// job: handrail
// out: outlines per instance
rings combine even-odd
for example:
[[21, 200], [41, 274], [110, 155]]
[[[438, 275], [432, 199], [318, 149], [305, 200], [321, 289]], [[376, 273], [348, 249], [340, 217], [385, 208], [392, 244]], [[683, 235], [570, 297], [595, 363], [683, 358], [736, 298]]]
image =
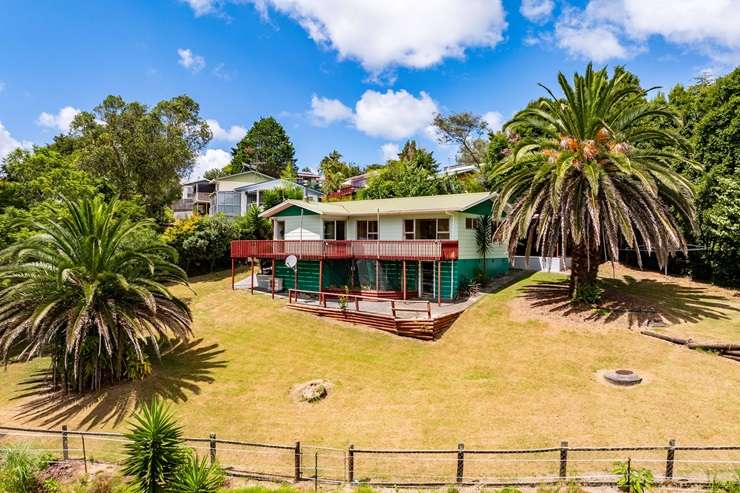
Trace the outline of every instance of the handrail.
[[453, 240], [232, 240], [231, 245], [231, 258], [238, 258], [260, 257], [265, 258], [279, 258], [295, 255], [300, 258], [313, 259], [345, 259], [354, 258], [358, 259], [431, 260], [441, 260], [456, 259], [458, 255], [458, 240]]

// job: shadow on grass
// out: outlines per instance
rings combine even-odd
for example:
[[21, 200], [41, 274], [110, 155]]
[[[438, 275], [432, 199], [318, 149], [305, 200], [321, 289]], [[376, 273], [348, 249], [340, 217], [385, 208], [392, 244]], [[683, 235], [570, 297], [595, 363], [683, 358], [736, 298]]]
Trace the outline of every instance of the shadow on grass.
[[213, 383], [212, 370], [225, 367], [227, 362], [218, 358], [225, 352], [215, 344], [201, 346], [203, 339], [195, 339], [190, 341], [179, 343], [163, 353], [160, 361], [153, 362], [153, 374], [144, 380], [112, 386], [97, 392], [86, 394], [74, 394], [52, 389], [48, 370], [39, 371], [20, 384], [22, 388], [13, 400], [31, 398], [22, 404], [16, 416], [20, 420], [36, 422], [45, 427], [59, 426], [73, 419], [79, 419], [78, 428], [95, 428], [109, 424], [117, 425], [126, 419], [132, 409], [157, 397], [177, 402], [187, 401], [189, 394], [199, 394], [201, 385]]
[[688, 286], [651, 279], [638, 279], [627, 275], [620, 279], [599, 279], [604, 291], [604, 295], [598, 309], [585, 305], [572, 305], [568, 296], [568, 281], [540, 281], [522, 288], [522, 294], [535, 307], [548, 307], [550, 311], [568, 315], [576, 313], [588, 313], [586, 320], [600, 320], [606, 323], [612, 322], [626, 317], [630, 327], [647, 325], [648, 321], [662, 319], [671, 324], [686, 322], [698, 322], [705, 319], [730, 320], [730, 312], [740, 312], [738, 308], [729, 303], [729, 298], [711, 292], [705, 288]]

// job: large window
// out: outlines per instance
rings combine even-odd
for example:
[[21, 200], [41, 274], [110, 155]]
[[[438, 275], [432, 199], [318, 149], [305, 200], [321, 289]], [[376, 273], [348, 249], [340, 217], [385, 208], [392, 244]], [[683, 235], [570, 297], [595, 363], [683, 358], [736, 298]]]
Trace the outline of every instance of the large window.
[[434, 240], [436, 239], [445, 240], [450, 238], [450, 233], [449, 218], [441, 218], [437, 219], [430, 219], [404, 220], [404, 235], [405, 239], [415, 239]]
[[378, 231], [378, 224], [377, 220], [361, 220], [357, 222], [357, 240], [379, 240]]
[[345, 221], [324, 221], [323, 226], [324, 240], [345, 240]]
[[241, 211], [241, 193], [230, 191], [228, 192], [218, 192], [217, 197], [217, 205], [216, 212], [223, 212], [226, 216], [233, 217], [240, 215]]

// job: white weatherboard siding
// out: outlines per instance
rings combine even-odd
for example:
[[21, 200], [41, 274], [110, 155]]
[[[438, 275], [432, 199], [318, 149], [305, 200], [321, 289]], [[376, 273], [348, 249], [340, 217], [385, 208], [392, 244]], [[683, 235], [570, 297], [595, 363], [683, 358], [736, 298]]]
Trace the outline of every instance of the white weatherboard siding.
[[[475, 214], [458, 213], [456, 218], [459, 252], [459, 259], [465, 259], [480, 258], [481, 256], [477, 249], [474, 229], [466, 229], [465, 218], [478, 218], [479, 216]], [[486, 256], [488, 258], [506, 258], [508, 255], [504, 243], [496, 242], [489, 249]]]
[[318, 240], [322, 239], [322, 231], [323, 231], [321, 219], [319, 215], [304, 215], [301, 229], [301, 216], [288, 216], [275, 219], [285, 220], [285, 240]]

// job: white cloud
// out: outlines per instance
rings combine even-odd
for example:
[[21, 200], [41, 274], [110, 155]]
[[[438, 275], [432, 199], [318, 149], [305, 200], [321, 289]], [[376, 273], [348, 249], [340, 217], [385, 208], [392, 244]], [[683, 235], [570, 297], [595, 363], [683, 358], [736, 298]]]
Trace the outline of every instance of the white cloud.
[[213, 139], [216, 140], [231, 142], [238, 142], [246, 135], [247, 129], [238, 125], [233, 125], [228, 129], [222, 128], [217, 120], [213, 119], [207, 119], [206, 121], [213, 135]]
[[207, 149], [205, 153], [201, 153], [197, 156], [193, 171], [190, 175], [190, 179], [200, 179], [206, 171], [216, 168], [222, 168], [231, 161], [232, 155], [228, 152], [221, 149]]
[[588, 58], [601, 62], [611, 59], [627, 58], [644, 49], [648, 39], [656, 35], [668, 42], [696, 49], [725, 64], [740, 61], [740, 7], [736, 0], [590, 0], [584, 10], [567, 9], [559, 21], [555, 33], [558, 45], [565, 49], [572, 55]]
[[355, 125], [357, 129], [371, 136], [380, 137], [396, 140], [407, 138], [424, 129], [429, 125], [438, 109], [437, 105], [427, 93], [422, 90], [418, 98], [404, 90], [394, 91], [389, 89], [384, 94], [373, 90], [367, 90], [355, 106]]
[[316, 43], [338, 52], [340, 59], [357, 59], [365, 69], [375, 74], [393, 66], [424, 68], [440, 63], [445, 58], [462, 58], [469, 47], [493, 47], [503, 39], [502, 34], [506, 27], [505, 14], [501, 0], [295, 0], [252, 0], [263, 15], [267, 13], [267, 5], [295, 19]]
[[551, 15], [554, 5], [553, 0], [521, 0], [520, 13], [532, 22], [542, 22], [547, 20]]
[[310, 114], [313, 121], [316, 125], [323, 126], [330, 124], [336, 121], [347, 120], [353, 119], [353, 110], [337, 99], [332, 99], [324, 97], [319, 97], [314, 94], [311, 99], [311, 107]]
[[69, 132], [71, 124], [77, 114], [78, 114], [82, 111], [78, 109], [70, 106], [65, 106], [59, 110], [55, 115], [47, 112], [42, 112], [37, 119], [37, 124], [43, 127], [54, 128], [64, 133]]
[[30, 148], [32, 145], [32, 143], [27, 141], [21, 142], [12, 137], [10, 133], [4, 126], [0, 121], [0, 162], [10, 153], [14, 150], [20, 147], [26, 148]]
[[196, 73], [203, 69], [206, 65], [204, 57], [194, 54], [190, 49], [179, 48], [177, 51], [179, 58], [178, 63], [182, 66], [189, 70], [193, 73]]
[[394, 143], [386, 143], [381, 145], [380, 149], [382, 157], [384, 162], [390, 160], [397, 159], [399, 154], [400, 150], [398, 145]]
[[483, 114], [482, 118], [488, 125], [489, 130], [493, 132], [499, 131], [502, 127], [504, 122], [504, 118], [502, 114], [498, 112], [494, 111], [490, 111]]
[[190, 6], [193, 10], [196, 16], [200, 16], [208, 14], [215, 13], [219, 7], [221, 2], [217, 0], [182, 0]]

